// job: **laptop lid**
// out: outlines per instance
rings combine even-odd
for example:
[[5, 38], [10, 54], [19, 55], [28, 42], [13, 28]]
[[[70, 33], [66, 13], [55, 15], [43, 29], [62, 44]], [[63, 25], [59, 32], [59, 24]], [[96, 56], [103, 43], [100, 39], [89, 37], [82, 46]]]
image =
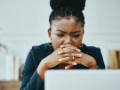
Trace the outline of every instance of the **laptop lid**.
[[45, 90], [120, 90], [120, 70], [47, 70], [45, 73]]

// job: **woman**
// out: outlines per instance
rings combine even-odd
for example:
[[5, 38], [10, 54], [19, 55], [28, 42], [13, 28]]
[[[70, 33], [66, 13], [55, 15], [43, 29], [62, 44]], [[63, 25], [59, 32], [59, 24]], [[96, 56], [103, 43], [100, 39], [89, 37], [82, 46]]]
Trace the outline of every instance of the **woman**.
[[48, 34], [51, 41], [51, 43], [48, 43], [37, 46], [33, 46], [28, 55], [26, 60], [24, 68], [22, 72], [21, 85], [21, 90], [44, 90], [44, 74], [46, 70], [51, 69], [104, 69], [105, 67], [101, 53], [100, 49], [95, 47], [86, 46], [85, 44], [82, 44], [82, 41], [84, 33], [84, 16], [82, 12], [82, 11], [84, 8], [85, 4], [85, 0], [50, 0], [50, 5], [53, 10], [50, 15], [49, 20], [50, 24], [50, 28], [48, 30]]

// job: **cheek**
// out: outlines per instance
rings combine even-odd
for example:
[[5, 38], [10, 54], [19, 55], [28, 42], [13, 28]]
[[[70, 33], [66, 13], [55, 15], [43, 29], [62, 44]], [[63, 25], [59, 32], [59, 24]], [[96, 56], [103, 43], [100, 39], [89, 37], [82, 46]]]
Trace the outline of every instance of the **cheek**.
[[61, 46], [59, 45], [62, 45], [63, 39], [62, 38], [58, 38], [58, 36], [54, 35], [52, 35], [52, 45], [55, 51], [57, 49]]
[[73, 42], [75, 47], [79, 48], [82, 42], [83, 36], [80, 37], [76, 39], [74, 38]]

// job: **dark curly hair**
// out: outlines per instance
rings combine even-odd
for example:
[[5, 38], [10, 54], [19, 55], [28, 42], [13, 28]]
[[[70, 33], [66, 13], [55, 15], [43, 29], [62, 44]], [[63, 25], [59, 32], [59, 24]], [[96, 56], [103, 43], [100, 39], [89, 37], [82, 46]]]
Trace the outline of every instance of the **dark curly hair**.
[[82, 22], [84, 28], [85, 21], [84, 20], [84, 16], [82, 10], [83, 12], [85, 5], [85, 1], [87, 0], [50, 0], [50, 5], [53, 11], [51, 13], [49, 17], [49, 22], [51, 27], [51, 25], [53, 20], [58, 19], [60, 18], [58, 17], [67, 17], [68, 18], [72, 16], [75, 17], [75, 21], [78, 22]]

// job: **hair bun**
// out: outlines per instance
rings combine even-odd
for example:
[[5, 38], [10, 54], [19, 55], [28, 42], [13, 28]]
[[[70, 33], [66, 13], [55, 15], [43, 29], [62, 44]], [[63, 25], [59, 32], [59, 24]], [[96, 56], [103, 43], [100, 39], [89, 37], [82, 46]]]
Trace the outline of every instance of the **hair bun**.
[[53, 10], [63, 7], [73, 7], [77, 9], [82, 11], [83, 9], [84, 11], [85, 3], [86, 0], [50, 0], [50, 5], [52, 9]]

